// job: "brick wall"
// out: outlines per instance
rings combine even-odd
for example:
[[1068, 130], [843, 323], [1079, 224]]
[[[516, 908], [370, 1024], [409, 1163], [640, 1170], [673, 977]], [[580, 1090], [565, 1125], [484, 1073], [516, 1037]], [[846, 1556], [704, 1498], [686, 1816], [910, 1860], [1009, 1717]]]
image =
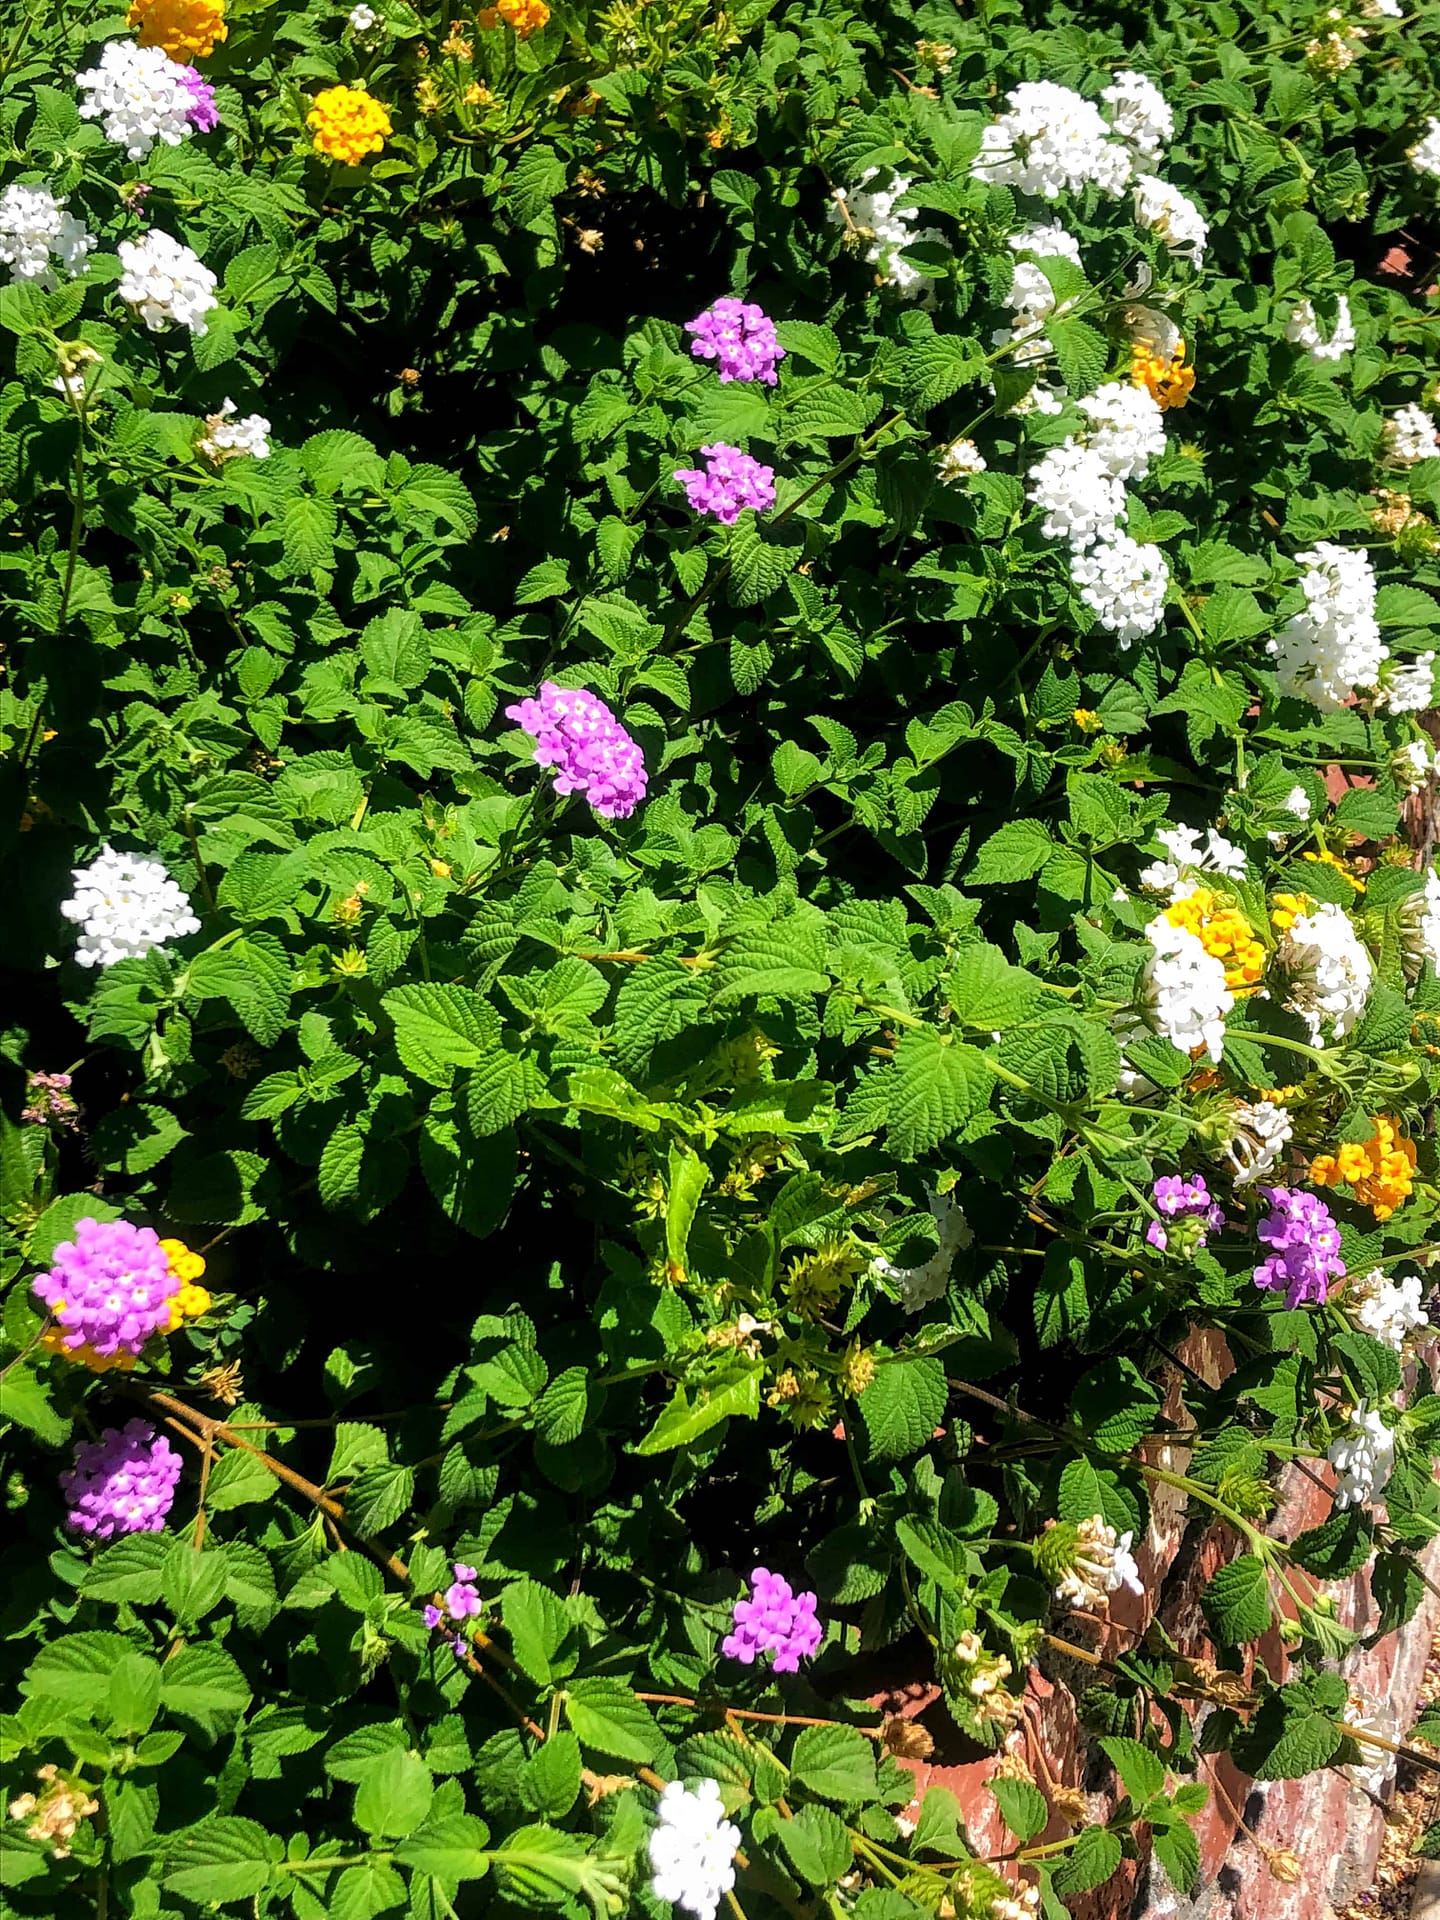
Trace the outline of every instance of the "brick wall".
[[[1332, 1908], [1347, 1904], [1372, 1881], [1393, 1780], [1382, 1764], [1364, 1787], [1334, 1770], [1291, 1782], [1253, 1783], [1224, 1755], [1202, 1761], [1199, 1778], [1211, 1788], [1210, 1804], [1198, 1824], [1202, 1875], [1195, 1895], [1180, 1895], [1154, 1860], [1126, 1861], [1110, 1882], [1073, 1904], [1078, 1920], [1322, 1920]], [[1139, 1557], [1146, 1597], [1116, 1596], [1108, 1627], [1064, 1619], [1059, 1631], [1102, 1656], [1130, 1646], [1154, 1615], [1190, 1657], [1211, 1657], [1198, 1600], [1215, 1568], [1242, 1550], [1233, 1534], [1186, 1510], [1182, 1494], [1155, 1488], [1151, 1528]], [[1077, 1721], [1076, 1695], [1097, 1678], [1094, 1669], [1047, 1648], [1027, 1679], [1024, 1722], [1007, 1749], [1025, 1759], [1043, 1789], [1049, 1781], [1088, 1793], [1093, 1818], [1107, 1816], [1112, 1775]], [[1440, 1599], [1430, 1593], [1413, 1620], [1370, 1652], [1357, 1648], [1340, 1668], [1379, 1733], [1400, 1740], [1415, 1717], [1416, 1701], [1440, 1616]], [[959, 1797], [973, 1843], [982, 1855], [1003, 1853], [1014, 1845], [986, 1788], [996, 1758], [946, 1765], [947, 1720], [936, 1687], [916, 1685], [876, 1696], [876, 1704], [908, 1718], [921, 1718], [938, 1740], [932, 1762], [909, 1762], [917, 1776], [917, 1799], [931, 1783], [947, 1787]], [[1332, 1507], [1327, 1475], [1290, 1469], [1268, 1531], [1285, 1541], [1328, 1517]], [[1378, 1614], [1364, 1570], [1330, 1586], [1341, 1622], [1365, 1635]], [[1218, 1384], [1232, 1364], [1221, 1336], [1205, 1331], [1191, 1334], [1179, 1357], [1211, 1384]], [[1256, 1658], [1277, 1681], [1286, 1677], [1287, 1661], [1278, 1633], [1257, 1648]], [[1272, 1874], [1263, 1849], [1289, 1849], [1300, 1861], [1300, 1879], [1290, 1884]], [[1183, 1470], [1189, 1452], [1178, 1438], [1154, 1452], [1155, 1463]], [[1165, 1412], [1183, 1426], [1186, 1417], [1178, 1373], [1170, 1384]], [[1440, 1584], [1439, 1540], [1421, 1562], [1431, 1579]], [[1059, 1838], [1073, 1829], [1057, 1818], [1043, 1837]], [[1241, 1816], [1261, 1846], [1240, 1832]]]

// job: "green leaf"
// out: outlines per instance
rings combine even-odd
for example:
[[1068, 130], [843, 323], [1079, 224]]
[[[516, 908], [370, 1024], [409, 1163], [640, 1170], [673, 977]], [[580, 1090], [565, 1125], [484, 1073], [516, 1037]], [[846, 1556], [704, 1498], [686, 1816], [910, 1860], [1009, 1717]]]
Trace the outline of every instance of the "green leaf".
[[409, 1507], [414, 1496], [415, 1470], [406, 1464], [387, 1462], [364, 1469], [350, 1486], [345, 1501], [347, 1522], [363, 1537], [373, 1537], [396, 1523]]
[[740, 1362], [718, 1369], [703, 1383], [689, 1390], [677, 1384], [671, 1400], [644, 1437], [634, 1445], [635, 1453], [649, 1456], [690, 1444], [729, 1417], [758, 1418], [760, 1401], [761, 1366]]
[[267, 932], [254, 932], [197, 955], [185, 972], [186, 996], [199, 1000], [220, 998], [228, 1001], [255, 1040], [263, 1046], [273, 1045], [283, 1032], [289, 1008], [292, 975], [289, 959], [282, 942]]
[[982, 1053], [966, 1043], [950, 1040], [929, 1028], [907, 1030], [897, 1049], [889, 1101], [889, 1138], [893, 1151], [906, 1160], [915, 1160], [958, 1132], [977, 1111], [987, 1105], [993, 1083]]
[[211, 1642], [185, 1644], [162, 1668], [161, 1699], [166, 1710], [181, 1718], [190, 1720], [206, 1734], [219, 1735], [232, 1729], [251, 1701], [251, 1690], [239, 1665], [230, 1654]]
[[802, 1880], [817, 1888], [833, 1887], [849, 1870], [852, 1856], [849, 1833], [838, 1816], [826, 1808], [809, 1805], [800, 1808], [790, 1820], [780, 1822], [776, 1830], [776, 1839], [792, 1867]]
[[354, 1809], [355, 1823], [371, 1835], [389, 1837], [408, 1835], [420, 1824], [430, 1809], [435, 1787], [429, 1770], [417, 1754], [400, 1748], [387, 1748], [367, 1769], [356, 1790]]
[[330, 499], [312, 495], [294, 494], [286, 501], [282, 517], [283, 540], [286, 560], [295, 572], [306, 574], [333, 567], [338, 519], [336, 510]]
[[50, 1641], [39, 1652], [26, 1671], [21, 1690], [28, 1695], [64, 1703], [92, 1713], [98, 1711], [108, 1699], [111, 1676], [119, 1662], [129, 1656], [130, 1646], [120, 1635], [95, 1632], [70, 1632]]
[[[490, 1863], [487, 1847], [489, 1834], [483, 1820], [464, 1811], [429, 1818], [409, 1835], [396, 1850], [395, 1857], [399, 1863], [430, 1874], [448, 1887], [462, 1881], [484, 1877]], [[569, 1737], [562, 1734], [546, 1744], [542, 1752]]]
[[582, 1780], [582, 1760], [578, 1739], [572, 1731], [560, 1729], [550, 1736], [526, 1761], [517, 1783], [520, 1797], [526, 1808], [549, 1819], [563, 1819], [570, 1811], [579, 1793]]
[[1020, 1779], [998, 1778], [989, 1782], [989, 1789], [996, 1800], [1006, 1827], [1022, 1842], [1041, 1832], [1049, 1821], [1048, 1807], [1043, 1795], [1033, 1782]]
[[1113, 1764], [1127, 1793], [1138, 1806], [1163, 1790], [1165, 1779], [1165, 1768], [1161, 1759], [1137, 1740], [1121, 1736], [1102, 1737], [1099, 1743]]
[[685, 1268], [690, 1233], [709, 1174], [705, 1164], [691, 1148], [677, 1141], [670, 1150], [665, 1209], [666, 1250], [668, 1259], [683, 1272]]
[[873, 1799], [876, 1789], [875, 1745], [857, 1729], [836, 1725], [822, 1728], [805, 1728], [797, 1737], [790, 1764], [794, 1780], [809, 1791], [848, 1807]]
[[500, 1020], [491, 1005], [467, 987], [449, 984], [415, 983], [393, 988], [382, 997], [382, 1004], [393, 1022], [396, 1048], [406, 1069], [435, 1086], [449, 1086], [456, 1068], [476, 1068], [498, 1041]]
[[583, 1746], [633, 1763], [648, 1763], [654, 1760], [663, 1738], [646, 1704], [636, 1699], [630, 1687], [621, 1681], [602, 1678], [574, 1680], [565, 1690], [563, 1711]]
[[1010, 884], [1036, 875], [1056, 851], [1057, 841], [1041, 822], [1023, 819], [1007, 823], [982, 844], [966, 877], [972, 885]]
[[1079, 1832], [1071, 1849], [1054, 1872], [1053, 1885], [1057, 1894], [1065, 1897], [1097, 1887], [1109, 1879], [1120, 1865], [1123, 1851], [1120, 1836], [1101, 1827], [1090, 1827]]
[[513, 1653], [527, 1677], [540, 1687], [548, 1689], [559, 1676], [573, 1665], [573, 1659], [556, 1666], [556, 1656], [569, 1635], [569, 1621], [560, 1598], [539, 1582], [527, 1579], [508, 1586], [501, 1597], [502, 1620], [511, 1637]]
[[1248, 1553], [1216, 1571], [1201, 1598], [1202, 1609], [1217, 1640], [1226, 1645], [1238, 1646], [1263, 1634], [1272, 1624], [1272, 1610], [1267, 1569], [1258, 1555]]
[[187, 1830], [170, 1843], [164, 1885], [168, 1890], [201, 1905], [253, 1899], [270, 1887], [276, 1869], [272, 1863], [272, 1843], [277, 1856], [280, 1848], [255, 1821], [224, 1815]]
[[873, 1383], [861, 1394], [857, 1403], [868, 1436], [870, 1457], [880, 1462], [900, 1459], [913, 1454], [930, 1441], [945, 1412], [948, 1396], [944, 1367], [939, 1358], [925, 1357], [880, 1365]]

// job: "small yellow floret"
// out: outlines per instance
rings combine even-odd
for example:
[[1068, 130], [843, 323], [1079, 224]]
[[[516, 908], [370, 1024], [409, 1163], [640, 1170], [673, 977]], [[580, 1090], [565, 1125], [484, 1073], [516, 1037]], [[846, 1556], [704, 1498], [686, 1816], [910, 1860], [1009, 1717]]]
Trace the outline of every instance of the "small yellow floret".
[[1103, 724], [1096, 712], [1078, 706], [1072, 713], [1072, 721], [1081, 731], [1087, 733], [1100, 730]]
[[1273, 896], [1270, 916], [1272, 925], [1277, 932], [1287, 932], [1301, 916], [1309, 913], [1312, 904], [1308, 896], [1301, 894], [1279, 893]]
[[1318, 1156], [1310, 1166], [1310, 1178], [1317, 1186], [1328, 1187], [1350, 1184], [1359, 1203], [1370, 1207], [1377, 1221], [1388, 1220], [1410, 1195], [1416, 1163], [1415, 1145], [1400, 1132], [1398, 1123], [1387, 1115], [1376, 1117], [1374, 1134], [1367, 1143], [1341, 1143], [1334, 1154]]
[[1352, 873], [1347, 863], [1327, 848], [1320, 851], [1305, 851], [1302, 857], [1307, 861], [1327, 865], [1339, 874], [1356, 893], [1363, 893], [1366, 889], [1366, 883]]
[[346, 164], [357, 165], [369, 154], [379, 153], [393, 128], [387, 108], [362, 89], [338, 85], [319, 92], [306, 123], [314, 129], [313, 145], [316, 151]]
[[499, 0], [497, 5], [479, 10], [478, 23], [482, 30], [491, 31], [502, 22], [511, 27], [517, 37], [523, 39], [546, 24], [550, 17], [550, 9], [544, 0]]
[[126, 24], [139, 29], [138, 42], [143, 47], [160, 46], [172, 60], [183, 65], [207, 56], [229, 35], [224, 20], [224, 0], [131, 0]]

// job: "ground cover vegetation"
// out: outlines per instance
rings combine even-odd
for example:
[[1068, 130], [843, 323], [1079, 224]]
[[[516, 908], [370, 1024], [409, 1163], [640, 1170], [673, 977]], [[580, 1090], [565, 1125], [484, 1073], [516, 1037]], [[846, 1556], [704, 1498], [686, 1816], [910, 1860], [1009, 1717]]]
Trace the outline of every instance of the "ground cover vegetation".
[[[5, 997], [0, 1132], [6, 1517], [3, 1913], [18, 1916], [645, 1914], [1051, 1920], [1142, 1850], [1188, 1891], [1214, 1754], [1267, 1781], [1386, 1757], [1350, 1692], [1332, 1583], [1367, 1565], [1383, 1637], [1415, 1611], [1439, 1517], [1440, 1403], [1423, 1360], [1437, 1207], [1432, 1091], [1440, 1049], [1440, 879], [1418, 852], [1440, 608], [1440, 124], [1437, 6], [929, 4], [503, 0], [463, 19], [385, 4], [135, 0], [128, 14], [11, 4], [0, 37], [0, 623]], [[1080, 1708], [1118, 1783], [1103, 1806], [1026, 1768], [1025, 1676], [1063, 1646], [1089, 1651], [1116, 1595], [1145, 1598], [1150, 1501], [1160, 1488], [1219, 1530], [1203, 1661], [1155, 1631], [1105, 1655]], [[1000, 1756], [993, 1792], [1014, 1845], [985, 1856], [943, 1789], [911, 1803], [926, 1736], [865, 1704], [875, 1667], [937, 1684], [961, 1749]], [[1283, 1546], [1265, 1528], [1282, 1474], [1329, 1471], [1333, 1515]], [[1216, 1330], [1235, 1365], [1217, 1387], [1176, 1358], [1192, 1329]]]

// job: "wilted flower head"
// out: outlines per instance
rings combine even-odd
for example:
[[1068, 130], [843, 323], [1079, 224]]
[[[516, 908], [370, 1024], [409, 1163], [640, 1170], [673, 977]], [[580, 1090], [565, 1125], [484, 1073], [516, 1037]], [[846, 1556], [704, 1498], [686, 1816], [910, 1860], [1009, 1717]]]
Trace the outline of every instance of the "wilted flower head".
[[82, 1789], [61, 1778], [57, 1766], [52, 1763], [38, 1768], [37, 1777], [44, 1788], [39, 1796], [30, 1791], [9, 1802], [8, 1813], [12, 1820], [25, 1820], [27, 1837], [49, 1844], [56, 1860], [69, 1858], [70, 1846], [81, 1820], [99, 1812], [99, 1802]]

